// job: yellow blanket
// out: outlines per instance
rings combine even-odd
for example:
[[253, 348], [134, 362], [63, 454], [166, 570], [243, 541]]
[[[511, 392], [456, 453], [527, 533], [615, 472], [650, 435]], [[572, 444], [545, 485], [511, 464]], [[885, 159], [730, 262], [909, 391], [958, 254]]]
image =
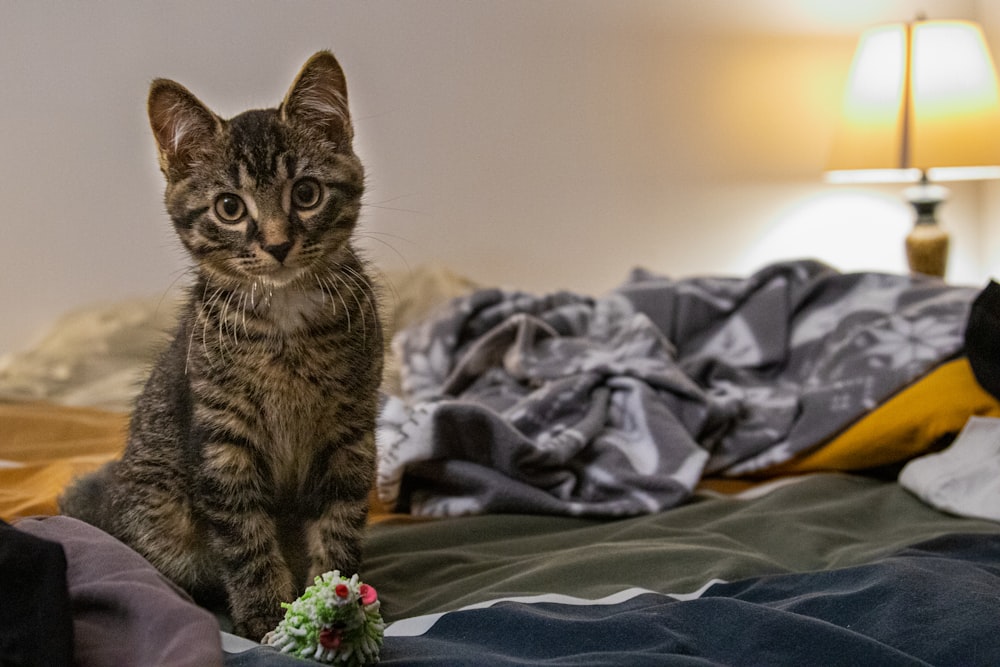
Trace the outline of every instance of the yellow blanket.
[[928, 452], [945, 436], [958, 434], [970, 416], [987, 416], [1000, 417], [1000, 403], [977, 383], [967, 359], [961, 358], [944, 364], [897, 394], [833, 439], [791, 462], [765, 471], [769, 475], [835, 470], [844, 471], [861, 470], [902, 462]]
[[0, 403], [0, 518], [7, 520], [34, 515], [52, 515], [57, 513], [56, 500], [61, 491], [73, 477], [94, 469], [119, 455], [124, 446], [128, 415], [95, 409], [67, 407], [43, 403]]

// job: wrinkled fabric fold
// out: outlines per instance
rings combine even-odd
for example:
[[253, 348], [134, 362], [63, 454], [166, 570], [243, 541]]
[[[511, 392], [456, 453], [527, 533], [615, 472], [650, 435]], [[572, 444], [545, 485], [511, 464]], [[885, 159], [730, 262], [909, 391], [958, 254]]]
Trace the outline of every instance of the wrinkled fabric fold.
[[459, 299], [437, 317], [400, 332], [393, 344], [402, 364], [403, 397], [389, 397], [379, 424], [381, 499], [413, 514], [435, 516], [488, 512], [533, 512], [616, 517], [656, 511], [682, 503], [704, 474], [739, 476], [765, 470], [817, 447], [930, 370], [961, 352], [973, 289], [949, 286], [935, 279], [874, 273], [842, 274], [816, 261], [774, 264], [747, 278], [694, 278], [675, 280], [637, 269], [622, 287], [599, 299], [565, 292], [544, 296], [485, 289]]

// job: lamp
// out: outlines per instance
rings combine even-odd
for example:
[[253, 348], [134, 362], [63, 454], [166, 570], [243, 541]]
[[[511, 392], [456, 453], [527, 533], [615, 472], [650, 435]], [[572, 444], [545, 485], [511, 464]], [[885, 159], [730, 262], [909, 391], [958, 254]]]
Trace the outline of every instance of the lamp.
[[943, 277], [947, 263], [948, 234], [937, 225], [936, 209], [949, 193], [935, 181], [1000, 178], [1000, 99], [995, 68], [980, 26], [964, 20], [931, 21], [919, 18], [914, 22], [873, 27], [861, 35], [850, 71], [840, 122], [827, 168], [826, 181], [834, 183], [916, 182], [904, 192], [916, 211], [915, 226], [905, 241], [910, 271]]

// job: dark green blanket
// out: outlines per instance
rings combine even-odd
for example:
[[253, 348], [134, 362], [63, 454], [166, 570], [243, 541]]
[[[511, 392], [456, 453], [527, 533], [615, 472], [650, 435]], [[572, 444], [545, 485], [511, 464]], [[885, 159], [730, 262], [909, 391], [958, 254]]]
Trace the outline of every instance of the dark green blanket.
[[373, 526], [367, 544], [363, 577], [379, 588], [387, 620], [452, 610], [493, 599], [553, 593], [596, 599], [635, 587], [666, 593], [691, 593], [714, 579], [732, 581], [763, 575], [826, 570], [864, 564], [924, 540], [951, 533], [984, 533], [1000, 535], [999, 524], [949, 516], [926, 506], [898, 485], [855, 476], [833, 474], [810, 476], [752, 500], [699, 495], [683, 506], [663, 513], [615, 521], [527, 515], [495, 515]]

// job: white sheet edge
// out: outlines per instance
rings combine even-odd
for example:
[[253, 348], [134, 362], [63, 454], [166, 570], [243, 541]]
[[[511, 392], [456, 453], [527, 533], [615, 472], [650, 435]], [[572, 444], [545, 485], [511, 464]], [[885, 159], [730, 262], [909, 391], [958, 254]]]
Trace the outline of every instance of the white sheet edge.
[[527, 604], [549, 603], [580, 606], [610, 605], [619, 604], [645, 594], [661, 595], [680, 601], [699, 599], [712, 585], [728, 583], [724, 580], [711, 579], [694, 592], [680, 594], [659, 592], [647, 589], [635, 587], [624, 590], [599, 599], [589, 599], [560, 594], [543, 594], [528, 596], [501, 598], [469, 605], [452, 611], [423, 615], [399, 620], [388, 625], [385, 630], [385, 637], [413, 637], [425, 634], [445, 615], [458, 612], [487, 608], [503, 602], [513, 602]]

